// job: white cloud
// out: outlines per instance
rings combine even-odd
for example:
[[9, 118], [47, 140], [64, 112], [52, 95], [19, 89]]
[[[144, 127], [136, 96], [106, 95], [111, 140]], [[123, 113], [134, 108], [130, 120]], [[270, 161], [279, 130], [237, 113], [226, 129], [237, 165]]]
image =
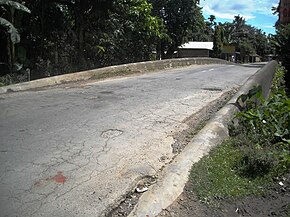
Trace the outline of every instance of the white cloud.
[[270, 25], [266, 26], [261, 25], [257, 25], [257, 27], [261, 28], [265, 29], [263, 28], [270, 29], [275, 29], [275, 27]]
[[243, 0], [239, 1], [227, 0], [219, 1], [221, 0], [201, 0], [200, 4], [203, 8], [204, 13], [210, 15], [214, 15], [218, 18], [234, 19], [234, 15], [235, 16], [239, 14], [246, 19], [253, 19], [257, 16], [254, 14], [260, 14], [272, 16], [272, 10], [271, 12], [272, 7], [278, 4], [279, 0], [258, 0], [254, 1], [250, 0]]
[[253, 15], [244, 14], [240, 12], [237, 13], [233, 11], [225, 12], [216, 11], [211, 8], [207, 5], [203, 7], [203, 11], [207, 14], [210, 15], [214, 15], [218, 18], [228, 19], [233, 20], [235, 16], [239, 15], [238, 14], [247, 20], [249, 19], [253, 19], [256, 17]]

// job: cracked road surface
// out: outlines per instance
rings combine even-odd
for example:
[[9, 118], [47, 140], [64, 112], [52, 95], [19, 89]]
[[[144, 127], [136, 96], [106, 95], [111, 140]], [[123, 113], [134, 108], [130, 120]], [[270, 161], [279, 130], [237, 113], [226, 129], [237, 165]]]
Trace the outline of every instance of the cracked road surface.
[[236, 66], [232, 65], [208, 65], [206, 66], [194, 66], [181, 69], [175, 69], [131, 77], [121, 78], [83, 84], [78, 87], [58, 87], [37, 91], [30, 91], [4, 94], [0, 96], [0, 216], [31, 216], [35, 217], [44, 216], [102, 216], [127, 193], [132, 190], [134, 184], [146, 176], [153, 176], [174, 157], [171, 146], [174, 142], [173, 134], [182, 129], [186, 128], [185, 119], [205, 106], [210, 102], [217, 99], [224, 93], [243, 84], [247, 79], [263, 65]]

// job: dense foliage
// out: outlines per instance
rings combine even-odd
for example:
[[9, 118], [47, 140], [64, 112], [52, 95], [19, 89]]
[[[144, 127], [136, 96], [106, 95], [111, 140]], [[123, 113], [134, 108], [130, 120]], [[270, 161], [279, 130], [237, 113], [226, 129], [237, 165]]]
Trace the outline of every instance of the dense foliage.
[[149, 59], [155, 39], [156, 38], [162, 37], [159, 20], [151, 15], [152, 6], [145, 0], [129, 0], [95, 1], [84, 0], [74, 1], [59, 1], [49, 2], [41, 0], [29, 5], [32, 10], [32, 16], [26, 18], [29, 24], [23, 33], [26, 37], [27, 41], [34, 49], [30, 51], [28, 59], [32, 60], [38, 70], [37, 71], [45, 70], [48, 75], [60, 74], [60, 73], [93, 68], [122, 63], [139, 61]]
[[41, 0], [29, 1], [11, 0], [0, 0], [0, 77], [6, 74], [3, 83], [9, 84], [18, 76], [20, 81], [25, 80], [25, 76], [19, 76], [21, 72], [25, 74], [31, 74], [31, 79], [112, 65], [125, 63], [168, 58], [173, 58], [178, 46], [188, 41], [215, 41], [214, 57], [219, 57], [224, 45], [235, 45], [236, 51], [247, 54], [256, 54], [264, 56], [273, 52], [269, 39], [261, 30], [246, 24], [245, 20], [237, 15], [234, 20], [223, 24], [215, 22], [215, 16], [211, 15], [206, 21], [202, 14], [202, 9], [199, 5], [199, 0], [100, 0], [96, 1], [90, 0], [53, 0], [49, 1]]
[[117, 64], [155, 59], [152, 52], [157, 50], [163, 58], [171, 58], [177, 47], [181, 45], [196, 22], [195, 17], [202, 18], [201, 10], [197, 5], [199, 1], [187, 0], [176, 1], [170, 0], [157, 1], [137, 0], [58, 0], [48, 1], [40, 0], [23, 2], [19, 0], [0, 0], [0, 31], [1, 43], [1, 50], [0, 59], [1, 75], [9, 74], [27, 68], [31, 70], [32, 78], [36, 78], [61, 74], [76, 71]]
[[234, 18], [233, 22], [227, 22], [219, 24], [223, 30], [223, 34], [224, 38], [223, 39], [224, 45], [232, 45], [236, 47], [236, 51], [240, 53], [242, 62], [248, 62], [247, 56], [252, 55], [258, 55], [265, 60], [268, 60], [264, 57], [269, 54], [273, 54], [275, 52], [271, 43], [271, 36], [266, 35], [262, 30], [247, 24], [244, 18], [238, 15]]
[[[262, 95], [262, 89], [260, 85], [251, 90], [247, 95], [243, 95], [238, 99], [237, 103], [241, 103], [239, 107], [242, 111], [237, 114], [236, 118], [238, 121], [239, 125], [232, 130], [231, 133], [238, 138], [242, 135], [242, 139], [237, 143], [243, 153], [243, 157], [239, 165], [239, 170], [241, 170], [242, 174], [249, 176], [258, 176], [273, 170], [279, 175], [290, 170], [290, 98], [288, 98], [285, 91], [284, 80], [285, 68], [278, 68], [273, 84], [272, 92], [269, 99], [265, 100]], [[247, 138], [245, 142], [245, 137]]]
[[214, 43], [213, 50], [213, 57], [221, 58], [220, 57], [220, 56], [222, 52], [224, 41], [224, 37], [223, 28], [220, 27], [222, 26], [216, 26], [213, 39], [213, 45]]

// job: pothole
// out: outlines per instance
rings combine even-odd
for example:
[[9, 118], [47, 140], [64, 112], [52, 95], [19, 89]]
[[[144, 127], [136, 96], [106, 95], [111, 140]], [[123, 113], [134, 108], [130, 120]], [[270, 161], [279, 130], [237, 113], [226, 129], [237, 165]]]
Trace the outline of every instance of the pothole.
[[93, 100], [97, 100], [101, 98], [100, 96], [92, 96], [90, 97], [86, 97], [83, 99]]
[[223, 90], [219, 88], [202, 88], [202, 90], [211, 91], [215, 91], [220, 92]]
[[98, 92], [101, 94], [113, 94], [113, 91], [100, 91], [102, 92]]
[[122, 130], [114, 129], [111, 129], [104, 131], [101, 133], [101, 137], [108, 139], [110, 138], [114, 138], [119, 136], [123, 134], [123, 131]]

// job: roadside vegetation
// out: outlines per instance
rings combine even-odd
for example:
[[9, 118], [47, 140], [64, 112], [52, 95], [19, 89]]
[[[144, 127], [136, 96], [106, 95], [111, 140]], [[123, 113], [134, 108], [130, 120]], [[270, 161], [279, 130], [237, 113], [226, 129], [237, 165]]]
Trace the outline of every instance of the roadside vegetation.
[[279, 67], [273, 82], [272, 92], [267, 100], [262, 97], [262, 88], [258, 86], [250, 90], [248, 94], [240, 96], [237, 101], [240, 112], [238, 112], [229, 127], [230, 138], [221, 145], [212, 150], [209, 155], [204, 157], [197, 163], [193, 165], [190, 175], [190, 180], [193, 190], [201, 201], [212, 207], [218, 207], [221, 199], [240, 198], [251, 195], [263, 195], [267, 194], [267, 189], [275, 182], [283, 187], [285, 179], [283, 177], [289, 173], [290, 169], [290, 98], [286, 96], [284, 79], [285, 71], [284, 67]]
[[43, 0], [31, 1], [9, 0], [0, 0], [0, 78], [1, 85], [7, 85], [24, 81], [113, 65], [159, 59], [174, 58], [174, 53], [181, 44], [190, 41], [213, 41], [215, 45], [215, 56], [220, 58], [223, 45], [232, 45], [236, 47], [236, 51], [247, 54], [257, 54], [263, 57], [274, 53], [274, 46], [272, 42], [275, 38], [266, 35], [262, 30], [247, 24], [244, 18], [237, 15], [232, 22], [217, 23], [214, 15], [203, 17], [201, 8], [198, 0], [101, 0], [97, 1], [87, 0], [57, 0], [49, 1]]

